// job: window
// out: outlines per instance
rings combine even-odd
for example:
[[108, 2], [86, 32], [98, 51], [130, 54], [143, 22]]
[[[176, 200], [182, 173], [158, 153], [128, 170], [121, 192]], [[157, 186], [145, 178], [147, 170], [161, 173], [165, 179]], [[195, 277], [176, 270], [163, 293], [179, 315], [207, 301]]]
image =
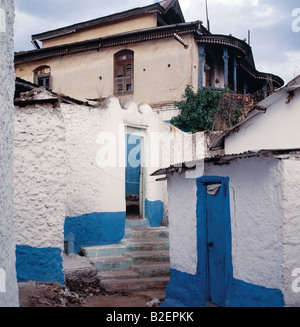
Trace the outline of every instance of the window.
[[134, 55], [133, 51], [129, 50], [123, 50], [115, 54], [114, 59], [114, 93], [118, 95], [133, 94], [134, 78]]
[[41, 66], [34, 70], [34, 81], [38, 86], [42, 86], [46, 88], [46, 89], [50, 89], [51, 87], [51, 82], [50, 84], [51, 78], [51, 70], [49, 66]]

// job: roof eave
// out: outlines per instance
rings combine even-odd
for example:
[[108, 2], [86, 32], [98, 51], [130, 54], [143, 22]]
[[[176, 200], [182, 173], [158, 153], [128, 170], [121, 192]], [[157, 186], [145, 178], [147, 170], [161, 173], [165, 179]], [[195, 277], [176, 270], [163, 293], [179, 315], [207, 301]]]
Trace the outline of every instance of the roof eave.
[[[115, 43], [122, 42], [122, 44], [127, 44], [145, 41], [147, 38], [152, 39], [151, 35], [155, 35], [155, 39], [169, 37], [173, 36], [172, 32], [180, 34], [193, 33], [199, 28], [200, 21], [185, 23], [155, 27], [132, 31], [95, 39], [60, 45], [39, 49], [32, 50], [15, 54], [15, 64], [17, 64], [33, 60], [38, 60], [41, 58], [51, 57], [59, 55], [66, 55], [72, 53], [92, 50], [97, 49], [98, 51], [102, 47], [115, 46]], [[157, 34], [161, 32], [161, 35]]]
[[119, 21], [125, 19], [129, 17], [134, 16], [155, 12], [160, 12], [164, 9], [157, 3], [143, 7], [139, 7], [122, 12], [94, 19], [84, 22], [78, 23], [64, 27], [32, 35], [31, 37], [34, 42], [34, 40], [43, 41], [50, 38], [71, 34], [79, 30], [90, 28], [97, 25], [102, 25]]

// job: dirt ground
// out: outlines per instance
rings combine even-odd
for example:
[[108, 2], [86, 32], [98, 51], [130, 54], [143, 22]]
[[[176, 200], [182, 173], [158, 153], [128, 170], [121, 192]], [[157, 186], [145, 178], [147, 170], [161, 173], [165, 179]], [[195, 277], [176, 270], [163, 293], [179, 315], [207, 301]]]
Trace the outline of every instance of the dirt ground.
[[95, 292], [87, 294], [86, 290], [80, 293], [72, 292], [67, 288], [55, 283], [47, 283], [28, 282], [24, 283], [19, 283], [19, 299], [20, 307], [151, 307], [158, 306], [163, 301], [165, 294], [165, 290], [149, 290], [144, 292], [128, 293], [122, 293], [108, 294], [99, 289], [98, 292]]
[[64, 254], [63, 263], [65, 278], [65, 286], [55, 283], [48, 282], [42, 283], [32, 281], [20, 283], [18, 283], [19, 289], [19, 301], [20, 307], [151, 307], [156, 306], [164, 300], [166, 290], [156, 289], [144, 291], [139, 291], [131, 293], [107, 293], [100, 287], [100, 283], [97, 277], [97, 272], [88, 259], [78, 255], [73, 254], [68, 256]]

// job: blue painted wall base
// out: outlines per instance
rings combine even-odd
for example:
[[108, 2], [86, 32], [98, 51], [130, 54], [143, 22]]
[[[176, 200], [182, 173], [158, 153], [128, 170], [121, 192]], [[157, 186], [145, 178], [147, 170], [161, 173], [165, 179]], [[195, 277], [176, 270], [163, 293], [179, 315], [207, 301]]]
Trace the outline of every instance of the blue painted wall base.
[[[166, 292], [165, 301], [159, 306], [164, 307], [207, 307], [209, 299], [210, 301], [206, 287], [206, 283], [203, 283], [203, 278], [198, 273], [193, 275], [171, 269], [170, 274], [170, 281], [166, 288]], [[284, 307], [284, 298], [281, 290], [275, 289], [270, 289], [260, 286], [251, 284], [232, 278], [228, 283], [226, 293], [226, 307]]]
[[201, 288], [203, 285], [201, 278], [198, 274], [192, 275], [187, 273], [181, 272], [175, 269], [170, 269], [170, 281], [166, 288], [166, 292], [165, 301], [159, 306], [164, 307], [205, 307], [205, 297], [203, 294], [203, 289], [201, 292]]
[[150, 226], [151, 227], [157, 227], [161, 226], [161, 223], [163, 219], [164, 211], [164, 205], [162, 201], [150, 201], [146, 199], [145, 204], [145, 215], [146, 219], [148, 219]]
[[62, 285], [66, 284], [65, 283], [64, 273], [63, 272], [62, 253], [61, 249], [57, 248], [36, 248], [28, 246], [16, 245], [16, 266], [17, 278], [18, 282], [24, 282], [32, 280], [39, 282], [56, 282]]
[[125, 226], [126, 212], [111, 212], [107, 213], [101, 212], [103, 213], [95, 213], [87, 214], [77, 217], [67, 217], [65, 221], [64, 232], [65, 238], [72, 233], [75, 238], [74, 245], [74, 249], [75, 253], [78, 253], [82, 247], [88, 246], [101, 245], [105, 245], [119, 243], [124, 236], [125, 232]]
[[228, 286], [227, 295], [227, 299], [226, 303], [228, 307], [284, 307], [284, 297], [281, 290], [277, 289], [271, 289], [264, 287], [256, 285], [232, 278], [232, 279]]

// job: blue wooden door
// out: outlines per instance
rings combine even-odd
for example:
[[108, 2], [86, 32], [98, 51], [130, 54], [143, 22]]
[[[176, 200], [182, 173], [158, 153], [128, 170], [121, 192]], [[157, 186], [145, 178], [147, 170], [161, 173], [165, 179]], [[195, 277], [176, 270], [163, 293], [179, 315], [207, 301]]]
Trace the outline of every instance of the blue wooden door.
[[210, 301], [223, 307], [225, 299], [225, 224], [224, 205], [225, 199], [224, 184], [207, 184], [206, 207], [207, 240], [207, 248], [208, 258], [207, 262], [208, 266], [208, 288]]

